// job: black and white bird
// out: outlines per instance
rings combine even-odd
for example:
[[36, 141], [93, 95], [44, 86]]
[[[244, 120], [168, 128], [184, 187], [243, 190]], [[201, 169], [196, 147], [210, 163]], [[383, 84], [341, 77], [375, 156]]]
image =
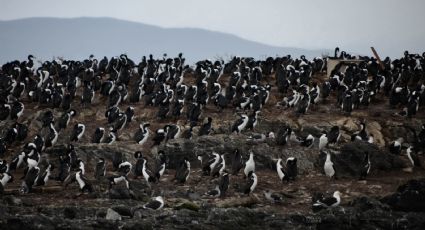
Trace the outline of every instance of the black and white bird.
[[53, 123], [50, 123], [49, 131], [45, 139], [45, 147], [50, 147], [56, 144], [58, 138], [58, 134], [59, 135], [54, 126]]
[[398, 139], [394, 141], [389, 145], [389, 149], [390, 153], [396, 155], [400, 155], [402, 148], [403, 138], [398, 138]]
[[276, 141], [278, 145], [286, 145], [291, 139], [292, 133], [293, 133], [291, 128], [288, 126], [284, 126], [280, 128], [279, 128], [278, 132], [276, 136]]
[[328, 143], [331, 144], [337, 144], [337, 143], [339, 140], [341, 136], [340, 129], [339, 131], [339, 126], [333, 126], [329, 132], [327, 133]]
[[93, 192], [93, 188], [91, 184], [87, 178], [83, 174], [81, 169], [79, 169], [77, 173], [75, 175], [75, 179], [77, 182], [80, 188], [80, 189], [83, 193], [85, 192], [89, 192], [89, 193]]
[[231, 174], [233, 175], [237, 175], [239, 172], [244, 166], [243, 157], [242, 159], [242, 154], [241, 154], [239, 149], [235, 149], [231, 158]]
[[236, 132], [238, 134], [244, 130], [245, 129], [248, 122], [248, 116], [244, 114], [239, 118], [239, 119], [235, 121], [232, 127], [231, 133], [232, 131], [232, 133]]
[[85, 125], [81, 123], [78, 123], [74, 125], [73, 131], [72, 131], [70, 140], [73, 141], [77, 142], [78, 141], [81, 139], [85, 131]]
[[28, 168], [30, 169], [26, 172], [20, 191], [22, 193], [28, 193], [32, 191], [32, 187], [34, 186], [35, 182], [39, 175], [40, 171], [39, 167], [35, 166], [35, 167]]
[[161, 128], [162, 129], [157, 129], [155, 133], [155, 137], [154, 135], [153, 140], [154, 141], [153, 146], [160, 145], [162, 141], [164, 141], [166, 139], [167, 135], [166, 130]]
[[215, 198], [221, 196], [221, 192], [219, 186], [220, 185], [217, 185], [213, 188], [215, 189], [208, 190], [205, 194], [206, 196]]
[[24, 109], [24, 104], [22, 102], [16, 101], [12, 104], [10, 112], [10, 118], [13, 120], [15, 120], [22, 116]]
[[3, 192], [3, 188], [4, 189], [7, 183], [9, 183], [13, 182], [14, 179], [12, 174], [8, 172], [4, 172], [3, 174], [2, 172], [2, 178], [0, 180], [0, 194], [4, 193]]
[[254, 153], [252, 152], [250, 152], [249, 158], [245, 163], [244, 173], [246, 177], [248, 176], [250, 172], [255, 172], [255, 168]]
[[163, 197], [159, 196], [156, 197], [151, 200], [151, 201], [144, 205], [143, 206], [144, 209], [148, 209], [157, 210], [162, 209], [164, 206], [164, 201]]
[[320, 136], [319, 141], [319, 151], [323, 150], [328, 144], [329, 142], [328, 134], [326, 133], [324, 133]]
[[130, 162], [126, 161], [123, 162], [118, 165], [118, 172], [124, 175], [128, 176], [128, 175], [131, 171], [132, 167], [132, 164]]
[[177, 181], [179, 183], [185, 183], [188, 179], [190, 175], [190, 164], [189, 160], [185, 158], [180, 164], [181, 165], [177, 168], [175, 176], [175, 181]]
[[273, 192], [272, 191], [267, 189], [263, 192], [266, 199], [273, 203], [273, 204], [280, 203], [283, 201], [283, 197], [280, 194]]
[[365, 157], [362, 164], [363, 166], [360, 173], [360, 176], [359, 180], [365, 180], [367, 175], [369, 174], [371, 167], [370, 155], [369, 152], [366, 152], [365, 155]]
[[81, 172], [84, 176], [85, 172], [85, 165], [82, 159], [78, 158], [77, 161], [77, 165], [78, 165], [77, 167], [80, 171], [81, 169]]
[[313, 203], [313, 207], [319, 207], [328, 208], [335, 207], [339, 206], [339, 205], [341, 201], [341, 194], [339, 191], [335, 191], [332, 197], [325, 197], [315, 201], [315, 203]]
[[66, 129], [72, 117], [74, 117], [76, 115], [76, 111], [72, 109], [72, 110], [69, 111], [64, 113], [57, 121], [58, 122], [57, 124], [58, 132], [63, 129]]
[[289, 178], [285, 171], [284, 167], [282, 165], [282, 160], [280, 157], [277, 161], [276, 166], [277, 173], [279, 178], [282, 182], [287, 181], [288, 183], [289, 179]]
[[164, 127], [164, 129], [167, 135], [166, 136], [166, 142], [171, 139], [175, 139], [179, 138], [181, 133], [181, 129], [179, 125], [173, 124], [169, 124]]
[[139, 145], [143, 145], [148, 140], [149, 136], [149, 128], [150, 124], [148, 123], [144, 123], [140, 124], [139, 128], [134, 135], [134, 139]]
[[21, 152], [13, 157], [9, 165], [8, 170], [10, 172], [12, 172], [21, 167], [24, 162], [24, 157], [25, 159], [26, 154], [25, 152]]
[[143, 171], [145, 159], [144, 159], [141, 151], [137, 151], [134, 153], [134, 157], [136, 160], [136, 162], [134, 170], [134, 177], [136, 178], [140, 176], [143, 176]]
[[81, 102], [83, 107], [87, 106], [88, 105], [92, 104], [94, 97], [95, 93], [93, 88], [90, 82], [83, 87], [83, 91], [81, 97]]
[[103, 177], [106, 176], [106, 166], [107, 168], [106, 162], [104, 158], [99, 158], [98, 162], [96, 164], [94, 175], [94, 176], [96, 180], [100, 180], [102, 176]]
[[120, 112], [112, 125], [112, 126], [117, 132], [122, 130], [125, 126], [127, 123], [127, 115], [124, 113]]
[[203, 124], [202, 125], [199, 130], [198, 136], [209, 135], [212, 129], [212, 119], [213, 118], [209, 117], [207, 118], [207, 122]]
[[24, 141], [26, 138], [28, 134], [28, 127], [27, 125], [16, 122], [13, 126], [15, 129], [16, 127], [17, 132], [16, 141]]
[[295, 180], [298, 174], [297, 159], [298, 158], [292, 157], [288, 157], [286, 161], [286, 172], [289, 180]]
[[163, 150], [160, 150], [158, 153], [158, 158], [156, 162], [155, 175], [157, 179], [158, 182], [163, 175], [165, 171], [166, 165], [166, 159], [167, 159], [165, 154]]
[[125, 112], [127, 120], [126, 121], [127, 124], [131, 122], [132, 120], [133, 122], [134, 114], [135, 114], [134, 107], [129, 106], [126, 110]]
[[142, 174], [147, 184], [150, 186], [150, 183], [156, 183], [157, 181], [157, 179], [154, 173], [149, 169], [148, 170], [147, 164], [147, 160], [145, 159], [143, 159], [143, 163]]
[[334, 166], [333, 167], [333, 162], [331, 160], [331, 154], [328, 152], [326, 152], [326, 160], [324, 164], [324, 169], [325, 175], [329, 177], [330, 178], [334, 178], [336, 172]]
[[218, 187], [220, 191], [220, 197], [224, 197], [225, 196], [228, 189], [230, 180], [229, 175], [227, 172], [223, 172], [218, 183]]
[[11, 109], [11, 106], [8, 104], [0, 104], [0, 120], [5, 120], [9, 117]]
[[258, 122], [258, 114], [261, 112], [258, 110], [254, 112], [248, 117], [248, 123], [247, 121], [246, 129], [254, 130], [254, 129], [256, 126]]
[[220, 159], [217, 164], [214, 165], [214, 167], [211, 167], [211, 176], [214, 177], [219, 177], [224, 171], [226, 164], [224, 156], [224, 154], [222, 154], [221, 156], [220, 154]]
[[408, 146], [410, 147], [406, 150], [406, 153], [410, 162], [412, 165], [412, 167], [420, 167], [421, 165], [420, 161], [417, 155], [412, 146]]
[[206, 153], [196, 156], [201, 163], [203, 175], [211, 175], [211, 172], [215, 165], [219, 163], [220, 159], [220, 155], [218, 153], [214, 152], [213, 151], [212, 156]]
[[51, 164], [48, 164], [44, 171], [41, 175], [42, 176], [38, 176], [36, 182], [35, 181], [35, 186], [43, 186], [47, 184], [48, 180], [49, 180], [52, 173], [52, 171], [54, 168], [55, 167]]
[[61, 182], [64, 182], [69, 176], [70, 175], [71, 165], [68, 157], [60, 156], [59, 158], [59, 162], [58, 175], [55, 179]]
[[114, 143], [117, 139], [117, 133], [116, 133], [117, 131], [112, 127], [111, 126], [109, 130], [108, 137], [107, 135], [104, 139], [104, 143], [106, 143], [110, 145]]
[[95, 130], [95, 131], [92, 138], [92, 143], [102, 143], [105, 135], [105, 129], [102, 127], [97, 127]]
[[35, 144], [36, 148], [36, 149], [38, 152], [42, 152], [45, 148], [45, 143], [44, 139], [41, 135], [37, 134], [34, 138], [33, 143]]
[[363, 122], [361, 122], [360, 125], [360, 130], [356, 132], [351, 136], [351, 140], [353, 141], [358, 140], [365, 141], [369, 141], [369, 136], [366, 130], [366, 124]]
[[247, 177], [247, 181], [244, 188], [244, 194], [249, 194], [253, 192], [256, 187], [258, 182], [257, 177], [257, 176], [254, 171], [250, 171]]
[[109, 190], [111, 189], [113, 185], [116, 185], [120, 183], [124, 183], [127, 189], [130, 189], [129, 182], [126, 175], [116, 175], [108, 177], [109, 183]]
[[300, 143], [300, 146], [304, 146], [305, 147], [310, 148], [312, 147], [314, 143], [314, 139], [316, 139], [312, 136], [314, 135], [308, 134], [307, 137], [299, 137], [297, 138]]

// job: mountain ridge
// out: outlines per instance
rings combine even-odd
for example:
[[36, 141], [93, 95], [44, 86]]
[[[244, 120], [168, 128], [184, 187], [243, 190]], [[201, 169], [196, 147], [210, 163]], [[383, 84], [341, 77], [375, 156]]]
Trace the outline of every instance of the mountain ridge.
[[65, 18], [37, 17], [21, 19], [0, 21], [0, 62], [2, 63], [16, 59], [23, 59], [30, 53], [41, 59], [47, 60], [58, 56], [67, 58], [80, 59], [87, 58], [91, 53], [98, 57], [119, 55], [124, 52], [136, 60], [151, 53], [158, 57], [165, 53], [172, 55], [183, 52], [189, 63], [208, 58], [212, 59], [220, 57], [226, 59], [234, 55], [245, 56], [260, 57], [290, 54], [294, 56], [306, 55], [308, 57], [319, 56], [330, 51], [326, 50], [310, 50], [297, 48], [273, 46], [245, 39], [232, 34], [196, 28], [168, 28], [107, 17], [94, 18], [90, 17]]

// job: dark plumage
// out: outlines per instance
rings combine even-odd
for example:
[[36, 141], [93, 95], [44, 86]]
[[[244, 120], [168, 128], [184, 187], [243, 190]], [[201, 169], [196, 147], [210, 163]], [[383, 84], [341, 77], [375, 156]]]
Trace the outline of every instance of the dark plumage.
[[233, 175], [237, 175], [242, 168], [243, 168], [244, 164], [242, 156], [239, 150], [240, 149], [235, 149], [234, 153], [233, 154], [231, 160], [232, 158], [231, 165], [231, 174]]
[[247, 179], [246, 183], [244, 187], [243, 193], [245, 194], [249, 194], [253, 192], [256, 187], [258, 182], [257, 179], [257, 175], [252, 171], [250, 171], [247, 177]]
[[103, 177], [106, 176], [106, 162], [104, 158], [99, 158], [98, 163], [97, 161], [94, 173], [94, 176], [96, 180], [100, 180], [102, 176]]
[[211, 133], [212, 127], [212, 119], [213, 118], [209, 117], [207, 118], [207, 122], [203, 124], [202, 125], [199, 130], [198, 136], [209, 135], [210, 131]]
[[175, 177], [174, 180], [179, 183], [184, 183], [188, 180], [190, 173], [190, 162], [185, 158], [180, 164], [176, 171]]
[[62, 129], [66, 129], [72, 117], [74, 117], [76, 115], [76, 111], [75, 110], [71, 110], [67, 112], [66, 112], [58, 119], [57, 124], [58, 132]]
[[92, 138], [92, 143], [102, 143], [102, 142], [104, 138], [105, 133], [105, 129], [101, 127], [97, 127], [94, 134]]
[[79, 141], [82, 137], [85, 131], [85, 125], [80, 123], [76, 123], [78, 124], [75, 124], [73, 130], [71, 134], [70, 141]]

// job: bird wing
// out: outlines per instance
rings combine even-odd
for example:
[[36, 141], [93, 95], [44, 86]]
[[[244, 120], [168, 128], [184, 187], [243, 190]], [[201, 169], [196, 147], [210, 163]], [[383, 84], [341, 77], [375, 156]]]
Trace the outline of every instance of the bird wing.
[[319, 203], [327, 207], [329, 207], [335, 203], [337, 203], [337, 199], [334, 197], [327, 197], [323, 199], [318, 201], [317, 203]]
[[161, 203], [160, 202], [156, 200], [153, 200], [151, 201], [144, 206], [145, 208], [154, 209], [158, 209], [161, 205]]
[[72, 173], [74, 174], [69, 174], [66, 178], [63, 183], [64, 187], [66, 187], [70, 184], [76, 181], [76, 173]]

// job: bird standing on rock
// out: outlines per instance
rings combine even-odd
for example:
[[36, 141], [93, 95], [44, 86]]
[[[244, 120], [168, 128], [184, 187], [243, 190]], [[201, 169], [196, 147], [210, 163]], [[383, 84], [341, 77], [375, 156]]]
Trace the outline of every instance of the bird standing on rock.
[[252, 171], [250, 171], [247, 178], [248, 178], [243, 192], [245, 193], [243, 194], [249, 194], [253, 192], [256, 187], [258, 182], [257, 179], [257, 175]]
[[369, 152], [366, 152], [365, 155], [365, 157], [363, 161], [363, 169], [362, 167], [361, 172], [359, 180], [365, 180], [367, 175], [369, 174], [371, 167], [370, 155]]
[[248, 116], [244, 114], [237, 120], [236, 120], [232, 127], [232, 133], [236, 132], [238, 134], [244, 130], [248, 122]]
[[335, 191], [332, 197], [326, 197], [322, 199], [317, 200], [313, 205], [313, 207], [317, 206], [327, 208], [336, 207], [340, 204], [341, 200], [340, 195], [341, 197], [341, 193], [339, 191]]
[[333, 162], [331, 160], [331, 154], [328, 152], [326, 152], [326, 160], [324, 164], [324, 169], [325, 175], [329, 177], [329, 178], [333, 178], [335, 174], [335, 170], [333, 164]]
[[284, 168], [281, 163], [282, 161], [282, 160], [280, 157], [277, 161], [276, 165], [276, 169], [280, 180], [283, 182], [284, 180], [289, 181], [289, 178], [284, 169]]
[[177, 181], [177, 182], [182, 184], [185, 183], [188, 179], [190, 175], [190, 162], [185, 158], [180, 164], [179, 168], [176, 170], [175, 179], [173, 179]]
[[76, 123], [78, 124], [75, 124], [73, 131], [72, 131], [70, 140], [75, 142], [80, 140], [83, 135], [85, 131], [85, 125], [81, 123]]
[[164, 201], [163, 197], [159, 196], [156, 197], [151, 200], [151, 201], [144, 205], [143, 206], [144, 209], [148, 209], [157, 210], [162, 209], [164, 206]]
[[104, 158], [99, 158], [98, 162], [96, 164], [94, 175], [95, 179], [98, 180], [102, 177], [106, 176], [106, 162]]
[[249, 158], [247, 162], [246, 160], [244, 171], [245, 177], [249, 177], [248, 176], [250, 172], [255, 172], [255, 168], [254, 153], [252, 152], [250, 152]]

